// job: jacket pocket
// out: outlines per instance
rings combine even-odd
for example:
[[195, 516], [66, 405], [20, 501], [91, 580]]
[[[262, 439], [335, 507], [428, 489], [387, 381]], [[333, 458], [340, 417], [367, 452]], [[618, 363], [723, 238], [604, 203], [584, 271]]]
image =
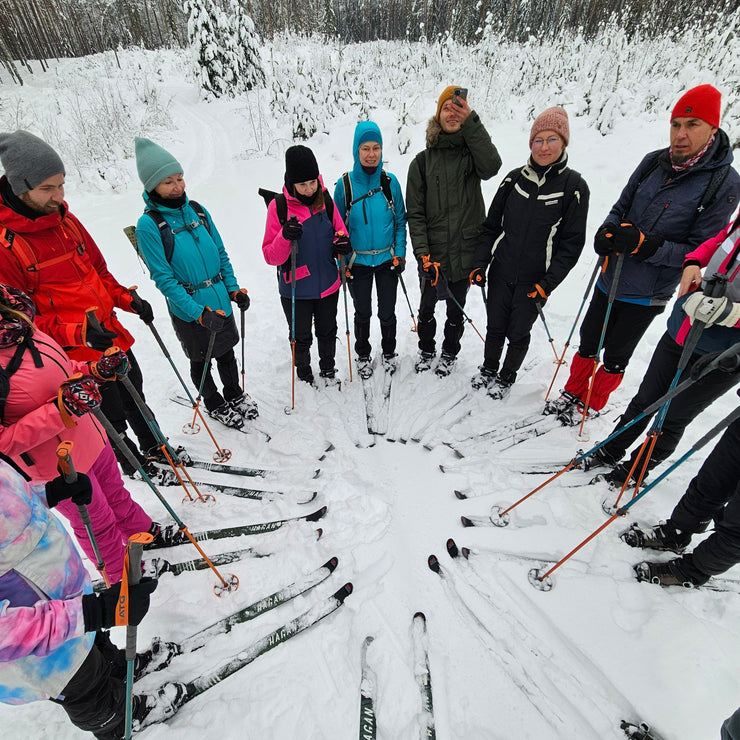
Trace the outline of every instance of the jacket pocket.
[[[296, 267], [296, 282], [307, 277], [311, 275], [309, 268], [305, 265]], [[288, 270], [283, 275], [286, 284], [291, 284], [291, 275], [292, 271]]]

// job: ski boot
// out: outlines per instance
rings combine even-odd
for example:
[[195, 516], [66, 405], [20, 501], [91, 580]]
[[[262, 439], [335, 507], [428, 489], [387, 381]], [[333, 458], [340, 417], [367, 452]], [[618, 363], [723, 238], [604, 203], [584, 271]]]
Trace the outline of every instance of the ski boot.
[[694, 588], [696, 584], [682, 576], [675, 564], [676, 560], [665, 563], [653, 562], [641, 562], [633, 566], [637, 580], [663, 586], [681, 586], [685, 588]]
[[579, 397], [563, 389], [560, 396], [556, 399], [552, 401], [547, 401], [543, 410], [543, 414], [552, 414], [557, 415], [571, 406], [581, 402]]
[[487, 395], [494, 400], [501, 400], [505, 398], [509, 395], [511, 387], [514, 383], [516, 378], [516, 372], [507, 371], [503, 371], [496, 374], [495, 382], [490, 385], [487, 390]]
[[591, 469], [604, 467], [613, 468], [620, 462], [611, 455], [602, 447], [598, 447], [592, 454], [586, 456], [581, 460], [580, 465], [584, 471], [593, 470]]
[[622, 729], [629, 740], [661, 740], [658, 736], [652, 732], [650, 726], [643, 722], [640, 722], [639, 725], [622, 720], [620, 724], [620, 729]]
[[170, 663], [173, 657], [180, 655], [182, 651], [178, 643], [163, 641], [160, 637], [155, 637], [149, 649], [136, 655], [134, 667], [134, 679], [138, 680], [145, 675], [166, 668]]
[[216, 420], [230, 428], [241, 429], [244, 424], [244, 419], [241, 414], [234, 409], [228, 402], [224, 403], [211, 410], [207, 409], [207, 413], [211, 418]]
[[456, 362], [456, 356], [450, 354], [443, 351], [434, 373], [439, 377], [445, 377], [449, 376], [453, 369]]
[[149, 725], [167, 720], [175, 714], [187, 698], [187, 688], [184, 683], [176, 682], [167, 682], [153, 693], [138, 694], [133, 696], [132, 721], [132, 729], [137, 732]]
[[419, 356], [415, 364], [415, 371], [418, 373], [424, 372], [430, 370], [435, 357], [436, 356], [434, 352], [428, 352], [420, 351]]
[[397, 353], [384, 353], [382, 359], [383, 367], [386, 372], [392, 375], [396, 371], [398, 364], [397, 357]]
[[177, 524], [164, 525], [153, 521], [151, 526], [147, 532], [153, 536], [152, 541], [144, 545], [142, 549], [147, 550], [167, 547], [171, 547], [186, 543], [190, 541], [186, 535], [179, 528]]
[[316, 387], [315, 381], [312, 369], [309, 364], [308, 366], [297, 366], [296, 371], [297, 376], [299, 380], [306, 383], [312, 387]]
[[333, 367], [331, 370], [320, 371], [320, 375], [326, 388], [332, 388], [334, 387], [341, 391], [341, 383], [340, 379], [336, 377], [336, 371]]
[[370, 356], [358, 356], [356, 359], [356, 364], [357, 372], [361, 379], [366, 380], [372, 377], [373, 373], [372, 361]]
[[479, 372], [474, 375], [471, 380], [471, 386], [473, 389], [488, 388], [493, 384], [496, 379], [497, 375], [496, 371], [488, 368], [484, 365], [478, 367]]
[[648, 529], [642, 529], [637, 523], [633, 523], [629, 529], [620, 534], [620, 538], [631, 547], [673, 552], [680, 555], [691, 542], [691, 534], [677, 529], [668, 522], [664, 522]]
[[239, 397], [232, 399], [228, 401], [229, 406], [241, 416], [245, 420], [253, 420], [259, 416], [259, 411], [257, 403], [246, 393], [242, 393]]

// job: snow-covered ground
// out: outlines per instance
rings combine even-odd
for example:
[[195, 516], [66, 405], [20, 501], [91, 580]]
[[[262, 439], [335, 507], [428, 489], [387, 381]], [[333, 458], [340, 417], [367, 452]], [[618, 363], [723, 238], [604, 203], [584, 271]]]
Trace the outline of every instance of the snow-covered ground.
[[[621, 737], [619, 719], [647, 720], [668, 740], [701, 740], [718, 737], [720, 724], [740, 703], [737, 594], [660, 588], [635, 582], [630, 565], [643, 558], [616, 536], [634, 519], [648, 523], [667, 516], [708, 450], [695, 455], [643, 500], [560, 569], [548, 594], [534, 589], [526, 579], [532, 556], [553, 563], [604, 522], [605, 487], [585, 485], [589, 474], [569, 472], [515, 510], [510, 527], [463, 529], [460, 515], [486, 515], [493, 504], [515, 501], [545, 478], [522, 472], [533, 463], [565, 464], [585, 444], [572, 429], [561, 429], [498, 454], [473, 436], [539, 411], [555, 365], [542, 325], [536, 325], [524, 372], [507, 400], [497, 403], [468, 385], [482, 357], [482, 341], [468, 327], [455, 372], [447, 379], [414, 374], [415, 336], [401, 291], [397, 305], [400, 366], [394, 380], [386, 436], [367, 434], [362, 386], [349, 378], [341, 298], [337, 355], [343, 390], [297, 387], [296, 410], [290, 416], [290, 352], [273, 269], [264, 263], [260, 249], [265, 212], [257, 187], [279, 188], [283, 175], [283, 152], [288, 143], [277, 120], [266, 143], [267, 106], [254, 100], [204, 103], [191, 82], [174, 73], [182, 58], [174, 53], [123, 53], [126, 83], [116, 89], [139, 119], [130, 125], [168, 148], [184, 166], [189, 194], [211, 210], [239, 277], [253, 299], [246, 323], [246, 384], [262, 410], [256, 426], [272, 440], [213, 427], [221, 444], [233, 449], [232, 463], [276, 469], [273, 476], [248, 483], [289, 493], [282, 501], [263, 503], [218, 495], [215, 503], [182, 503], [179, 488], [163, 492], [192, 531], [303, 514], [294, 494], [317, 489], [317, 505], [329, 506], [320, 541], [306, 523], [246, 540], [205, 542], [207, 554], [253, 545], [271, 557], [239, 561], [221, 569], [240, 577], [240, 589], [217, 599], [210, 571], [162, 577], [151, 611], [139, 629], [140, 647], [155, 635], [175, 641], [286, 584], [337, 555], [340, 567], [315, 591], [242, 626], [141, 682], [141, 690], [206, 671], [351, 580], [355, 589], [341, 610], [307, 632], [278, 647], [194, 701], [168, 723], [147, 728], [142, 737], [341, 740], [358, 736], [360, 648], [366, 635], [375, 636], [367, 655], [377, 681], [378, 737], [388, 740], [418, 739], [421, 699], [415, 676], [410, 623], [416, 610], [426, 612], [437, 737], [459, 740], [602, 740]], [[158, 328], [183, 374], [187, 369], [160, 297], [122, 232], [143, 210], [130, 140], [116, 142], [123, 153], [103, 187], [95, 187], [89, 172], [70, 168], [66, 199], [98, 242], [114, 275], [153, 303]], [[585, 118], [571, 117], [570, 164], [584, 175], [591, 188], [590, 237], [644, 153], [667, 144], [668, 114], [643, 116], [633, 110], [603, 137]], [[148, 399], [169, 438], [204, 460], [214, 451], [206, 435], [188, 436], [180, 431], [191, 415], [170, 401], [179, 385], [152, 337], [135, 316], [121, 316], [134, 333]], [[27, 80], [25, 88], [1, 86], [3, 131], [21, 125], [42, 132], [22, 111], [43, 111], [51, 121], [61, 80], [88, 80], [94, 98], [99, 70], [93, 60], [65, 61]], [[387, 106], [370, 112], [385, 134], [385, 167], [404, 183], [409, 161], [423, 146], [426, 121], [447, 78], [421, 90], [400, 136], [411, 136], [411, 148], [400, 156], [396, 109]], [[483, 185], [488, 204], [503, 174], [526, 159], [529, 106], [513, 98], [496, 118], [471, 85], [470, 104], [479, 109], [504, 162], [499, 175]], [[81, 738], [59, 708], [50, 704], [0, 708], [5, 738]], [[596, 260], [588, 245], [578, 265], [546, 305], [548, 324], [560, 352]], [[309, 140], [328, 186], [351, 166], [352, 116], [346, 114]], [[634, 392], [666, 323], [664, 316], [654, 322], [613, 399], [613, 412], [586, 425], [591, 444], [605, 436]], [[677, 455], [738, 404], [730, 392], [688, 429]], [[131, 491], [155, 518], [166, 520], [166, 512], [144, 484], [132, 482]], [[155, 115], [143, 119], [142, 90], [160, 70]], [[481, 332], [486, 328], [483, 303], [474, 291], [468, 298], [467, 312]], [[449, 536], [475, 553], [469, 561], [451, 561], [444, 548]], [[444, 443], [473, 435], [461, 460]], [[404, 276], [416, 312], [418, 282], [411, 268]], [[174, 561], [196, 557], [195, 549], [184, 546], [165, 554]], [[440, 557], [444, 578], [427, 569], [429, 554]], [[537, 111], [561, 101], [542, 96]], [[197, 479], [230, 480], [204, 471]], [[470, 499], [458, 501], [453, 490], [464, 490]], [[372, 341], [379, 347], [379, 328], [374, 323]]]

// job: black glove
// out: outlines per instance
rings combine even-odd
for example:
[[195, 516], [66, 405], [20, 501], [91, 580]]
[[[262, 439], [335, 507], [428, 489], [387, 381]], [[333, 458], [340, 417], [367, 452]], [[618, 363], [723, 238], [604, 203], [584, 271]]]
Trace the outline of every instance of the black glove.
[[691, 367], [690, 376], [693, 380], [697, 380], [707, 366], [722, 355], [724, 355], [717, 365], [717, 369], [728, 374], [734, 373], [740, 371], [740, 342], [725, 352], [716, 352], [707, 354], [700, 357]]
[[61, 384], [59, 397], [65, 411], [69, 414], [79, 417], [98, 408], [103, 400], [95, 378], [91, 375], [78, 374], [67, 379]]
[[224, 312], [220, 310], [213, 311], [207, 305], [198, 320], [198, 321], [203, 327], [212, 332], [218, 332], [222, 330], [226, 322], [227, 318]]
[[439, 262], [432, 262], [430, 255], [422, 255], [419, 265], [419, 273], [422, 279], [430, 282], [432, 286], [436, 286], [438, 284], [440, 275], [439, 270]]
[[46, 493], [46, 497], [49, 508], [53, 508], [61, 501], [70, 498], [75, 505], [90, 505], [92, 498], [92, 488], [90, 480], [88, 476], [82, 473], [78, 473], [75, 482], [67, 482], [63, 476], [59, 476], [46, 483], [45, 487]]
[[[120, 593], [120, 582], [97, 594], [85, 594], [82, 598], [82, 603], [85, 631], [92, 632], [115, 626], [116, 614]], [[146, 614], [149, 608], [151, 594], [158, 587], [158, 580], [150, 577], [143, 577], [138, 584], [129, 584], [128, 589], [129, 598], [128, 611], [128, 625], [137, 626]]]
[[230, 295], [231, 300], [236, 303], [240, 310], [246, 311], [250, 305], [250, 299], [247, 290], [244, 288], [242, 288], [232, 292]]
[[614, 232], [616, 228], [614, 224], [603, 224], [597, 231], [594, 238], [594, 249], [597, 254], [601, 256], [606, 256], [615, 253], [616, 246], [614, 240]]
[[534, 301], [541, 306], [545, 304], [548, 298], [547, 294], [540, 284], [535, 283], [527, 294], [527, 297], [534, 300]]
[[293, 216], [283, 224], [282, 230], [282, 234], [285, 239], [289, 241], [296, 241], [300, 239], [302, 235], [302, 224], [298, 221], [297, 217]]
[[86, 324], [84, 331], [84, 343], [91, 348], [102, 352], [111, 347], [118, 335], [115, 332], [107, 330], [101, 322], [99, 328]]
[[399, 275], [404, 272], [406, 264], [406, 260], [402, 257], [394, 256], [392, 260], [392, 264], [390, 269], [395, 272]]
[[349, 237], [343, 233], [338, 233], [335, 237], [333, 243], [333, 255], [336, 257], [349, 255], [353, 251]]
[[108, 349], [98, 360], [88, 363], [91, 374], [97, 379], [104, 381], [114, 379], [118, 376], [123, 376], [127, 375], [129, 368], [129, 361], [126, 353], [116, 347]]
[[477, 286], [484, 287], [486, 283], [486, 279], [485, 268], [475, 268], [470, 272], [469, 277], [469, 282], [471, 286]]
[[663, 237], [655, 235], [644, 235], [637, 227], [630, 223], [623, 223], [619, 227], [615, 228], [613, 241], [616, 245], [616, 252], [628, 254], [633, 257], [636, 261], [641, 262], [654, 255], [664, 241]]
[[154, 318], [153, 310], [150, 303], [136, 295], [132, 297], [131, 307], [133, 310], [145, 324], [149, 324], [153, 322]]

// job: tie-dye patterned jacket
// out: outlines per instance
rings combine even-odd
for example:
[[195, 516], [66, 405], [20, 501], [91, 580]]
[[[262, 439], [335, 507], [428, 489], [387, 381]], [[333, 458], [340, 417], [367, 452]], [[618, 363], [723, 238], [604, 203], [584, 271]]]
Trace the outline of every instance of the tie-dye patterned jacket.
[[56, 698], [80, 666], [91, 649], [94, 634], [85, 632], [80, 595], [91, 592], [90, 580], [69, 536], [57, 518], [48, 510], [43, 486], [29, 484], [6, 463], [0, 461], [0, 703], [19, 704], [51, 697]]

